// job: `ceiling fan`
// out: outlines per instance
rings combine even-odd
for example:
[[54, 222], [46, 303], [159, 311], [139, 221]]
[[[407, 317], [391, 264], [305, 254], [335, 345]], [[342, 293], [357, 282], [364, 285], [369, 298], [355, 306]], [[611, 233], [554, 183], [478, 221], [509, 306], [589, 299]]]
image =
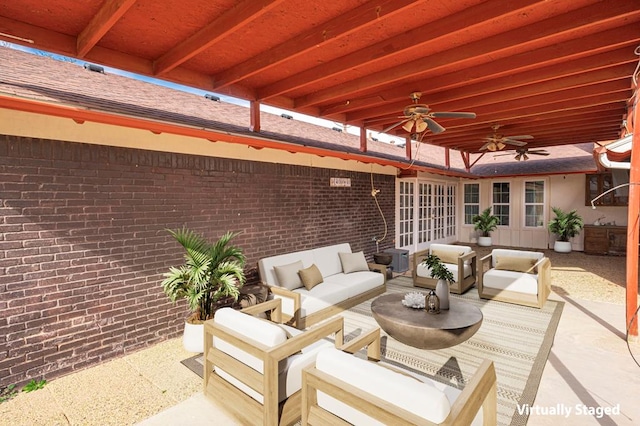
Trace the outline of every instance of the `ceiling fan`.
[[423, 94], [420, 92], [414, 92], [409, 95], [414, 103], [404, 108], [403, 116], [399, 116], [402, 120], [381, 131], [385, 133], [401, 125], [406, 132], [420, 134], [420, 141], [427, 129], [436, 134], [443, 133], [446, 129], [435, 121], [434, 118], [476, 118], [476, 114], [471, 112], [432, 112], [428, 105], [417, 103]]
[[[546, 156], [550, 155], [548, 152], [542, 149], [517, 148], [515, 150], [516, 154], [514, 158], [518, 161], [523, 160], [525, 161], [529, 159], [529, 155], [537, 155]], [[512, 155], [512, 153], [506, 153], [504, 154], [496, 154], [496, 156]]]
[[504, 149], [508, 145], [512, 145], [520, 147], [524, 146], [528, 143], [521, 140], [526, 140], [533, 139], [533, 136], [529, 135], [507, 136], [501, 135], [496, 132], [500, 126], [499, 124], [492, 125], [493, 134], [483, 139], [486, 143], [480, 148], [481, 151], [486, 150], [494, 152]]

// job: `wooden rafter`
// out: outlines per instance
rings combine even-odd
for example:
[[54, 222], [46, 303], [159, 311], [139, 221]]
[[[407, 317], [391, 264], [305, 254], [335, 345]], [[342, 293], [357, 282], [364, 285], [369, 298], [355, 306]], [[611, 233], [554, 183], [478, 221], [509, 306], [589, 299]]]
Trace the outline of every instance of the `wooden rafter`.
[[284, 0], [246, 0], [230, 9], [217, 19], [201, 29], [192, 36], [179, 44], [167, 52], [161, 57], [156, 60], [154, 64], [154, 70], [156, 74], [161, 75], [173, 69], [188, 60], [215, 43], [215, 42], [232, 32], [237, 30], [263, 15], [283, 1]]
[[90, 22], [77, 37], [77, 57], [84, 57], [109, 30], [127, 11], [134, 4], [136, 0], [106, 0], [98, 12], [94, 16]]
[[305, 33], [298, 35], [252, 59], [215, 75], [215, 87], [223, 87], [268, 69], [277, 64], [303, 54], [311, 49], [315, 49], [335, 38], [345, 36], [356, 30], [360, 30], [381, 18], [394, 15], [409, 6], [415, 4], [415, 0], [385, 0], [381, 1], [373, 1], [363, 5], [349, 12]]

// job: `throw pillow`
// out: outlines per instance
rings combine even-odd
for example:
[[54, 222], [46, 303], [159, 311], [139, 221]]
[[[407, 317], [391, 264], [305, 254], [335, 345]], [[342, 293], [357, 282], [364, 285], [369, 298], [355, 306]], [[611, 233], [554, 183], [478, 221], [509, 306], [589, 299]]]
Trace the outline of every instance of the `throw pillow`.
[[497, 258], [496, 269], [501, 270], [508, 270], [512, 271], [530, 273], [534, 273], [533, 266], [537, 261], [536, 259], [521, 257], [498, 256]]
[[311, 290], [315, 286], [323, 282], [323, 278], [321, 272], [315, 264], [312, 264], [311, 266], [305, 269], [298, 270], [298, 273], [302, 282], [304, 286], [307, 290]]
[[368, 265], [363, 252], [361, 251], [354, 253], [338, 253], [341, 261], [343, 272], [346, 274], [353, 272], [360, 271], [368, 271], [369, 269]]
[[463, 251], [459, 252], [450, 250], [439, 250], [435, 249], [430, 252], [439, 258], [443, 263], [456, 264], [457, 266], [459, 256], [463, 254]]
[[297, 272], [304, 267], [302, 261], [298, 261], [293, 263], [285, 265], [278, 266], [274, 266], [275, 273], [279, 286], [285, 288], [289, 290], [293, 290], [304, 286]]

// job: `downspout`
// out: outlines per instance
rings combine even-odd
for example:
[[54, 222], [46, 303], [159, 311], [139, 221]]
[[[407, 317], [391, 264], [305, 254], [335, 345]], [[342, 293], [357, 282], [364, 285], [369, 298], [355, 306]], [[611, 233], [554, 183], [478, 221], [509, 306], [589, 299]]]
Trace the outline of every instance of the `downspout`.
[[[638, 341], [638, 319], [636, 313], [638, 306], [638, 276], [639, 236], [640, 190], [640, 185], [629, 185], [629, 201], [627, 235], [626, 280], [626, 312], [627, 340]], [[630, 166], [630, 183], [640, 182], [640, 147], [636, 146], [632, 146]], [[636, 87], [634, 100], [633, 133], [633, 138], [636, 142], [640, 141], [640, 90]]]

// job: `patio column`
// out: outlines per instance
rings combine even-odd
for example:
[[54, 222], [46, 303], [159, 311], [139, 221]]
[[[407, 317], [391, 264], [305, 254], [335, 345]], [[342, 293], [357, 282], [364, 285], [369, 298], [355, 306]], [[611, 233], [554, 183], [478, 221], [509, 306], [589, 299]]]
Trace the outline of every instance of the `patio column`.
[[640, 196], [640, 97], [640, 91], [636, 88], [633, 111], [633, 117], [627, 117], [632, 123], [633, 139], [631, 157], [628, 216], [627, 237], [626, 280], [626, 324], [629, 330], [628, 331], [629, 340], [637, 341], [638, 335], [638, 319], [635, 313], [638, 308], [638, 282], [639, 230]]

